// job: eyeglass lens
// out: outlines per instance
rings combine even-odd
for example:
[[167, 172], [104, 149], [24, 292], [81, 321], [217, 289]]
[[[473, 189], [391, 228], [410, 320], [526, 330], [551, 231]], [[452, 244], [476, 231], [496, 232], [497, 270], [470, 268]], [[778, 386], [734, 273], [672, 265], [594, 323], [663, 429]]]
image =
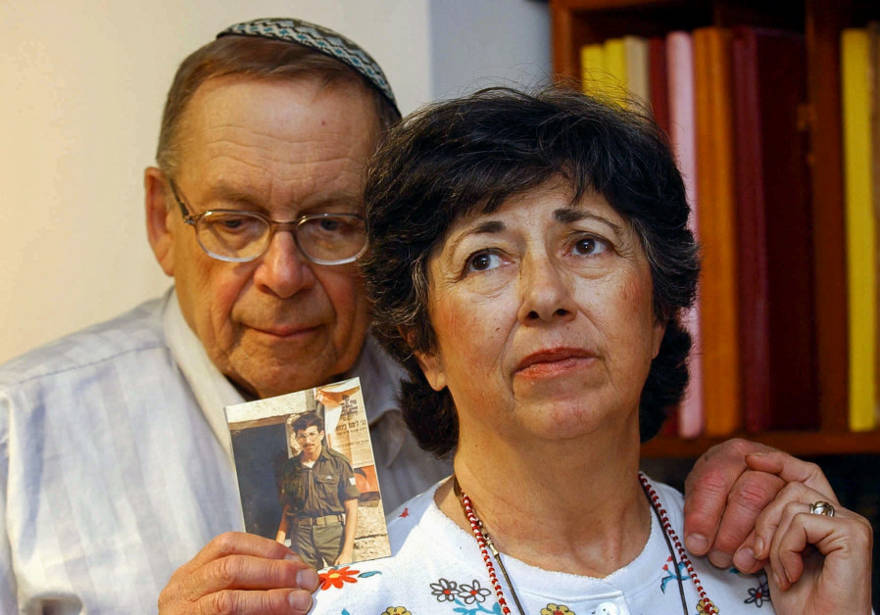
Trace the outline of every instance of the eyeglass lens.
[[[215, 257], [240, 262], [256, 259], [266, 251], [272, 236], [272, 224], [264, 218], [245, 212], [228, 212], [208, 211], [200, 218], [196, 226], [198, 241], [206, 252]], [[360, 218], [352, 215], [332, 214], [319, 214], [305, 217], [299, 221], [294, 231], [295, 240], [299, 248], [309, 259], [322, 264], [331, 264], [353, 260], [361, 253], [365, 246], [366, 240], [364, 225]]]

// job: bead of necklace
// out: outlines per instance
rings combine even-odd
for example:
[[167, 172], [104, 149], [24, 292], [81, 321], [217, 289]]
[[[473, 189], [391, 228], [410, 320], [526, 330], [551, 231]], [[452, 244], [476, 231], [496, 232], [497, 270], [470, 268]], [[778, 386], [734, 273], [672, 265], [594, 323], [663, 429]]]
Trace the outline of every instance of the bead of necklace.
[[[639, 472], [638, 477], [644, 491], [650, 502], [652, 507], [660, 522], [665, 535], [673, 543], [678, 554], [678, 560], [684, 564], [687, 570], [700, 598], [697, 605], [698, 612], [708, 615], [719, 615], [719, 610], [709, 598], [701, 582], [694, 566], [671, 524], [666, 511], [662, 504], [656, 491], [650, 483], [644, 473]], [[669, 549], [675, 564], [675, 554]]]
[[[466, 518], [470, 526], [485, 565], [499, 605], [503, 614], [508, 615], [512, 613], [492, 562], [493, 557], [497, 562], [511, 594], [512, 599], [520, 615], [524, 615], [524, 611], [499, 552], [495, 547], [490, 535], [475, 511], [471, 499], [461, 488], [456, 477], [453, 477], [455, 492], [458, 496]], [[663, 536], [672, 559], [673, 565], [677, 572], [676, 554], [673, 550], [673, 543], [678, 554], [678, 560], [684, 564], [700, 598], [697, 604], [698, 613], [708, 615], [719, 615], [719, 610], [709, 598], [692, 563], [671, 524], [658, 495], [643, 473], [639, 472], [639, 481], [664, 532]], [[682, 598], [683, 614], [688, 615], [680, 576], [676, 573]]]

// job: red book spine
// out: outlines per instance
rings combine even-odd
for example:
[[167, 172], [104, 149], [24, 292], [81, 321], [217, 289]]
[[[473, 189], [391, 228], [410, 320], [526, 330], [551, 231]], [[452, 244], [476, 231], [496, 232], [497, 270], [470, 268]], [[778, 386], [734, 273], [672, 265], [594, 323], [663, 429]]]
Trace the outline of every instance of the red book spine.
[[649, 60], [650, 92], [651, 104], [654, 118], [659, 127], [668, 135], [670, 130], [669, 89], [666, 48], [666, 40], [660, 37], [649, 38]]

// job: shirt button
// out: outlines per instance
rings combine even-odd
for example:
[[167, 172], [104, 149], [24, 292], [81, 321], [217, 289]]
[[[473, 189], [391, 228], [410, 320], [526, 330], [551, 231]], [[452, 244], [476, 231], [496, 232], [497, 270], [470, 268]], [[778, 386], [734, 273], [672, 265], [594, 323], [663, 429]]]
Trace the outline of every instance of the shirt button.
[[614, 602], [604, 602], [599, 604], [595, 610], [593, 611], [594, 615], [626, 615], [626, 613], [619, 608]]

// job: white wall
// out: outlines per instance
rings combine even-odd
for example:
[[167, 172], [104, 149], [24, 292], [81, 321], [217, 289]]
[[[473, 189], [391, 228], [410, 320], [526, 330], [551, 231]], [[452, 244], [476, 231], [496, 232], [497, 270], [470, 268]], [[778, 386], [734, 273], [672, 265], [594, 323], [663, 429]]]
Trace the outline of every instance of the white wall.
[[0, 162], [0, 200], [3, 244], [0, 265], [0, 361], [73, 330], [107, 318], [165, 289], [169, 283], [153, 260], [144, 232], [141, 182], [143, 167], [152, 164], [163, 100], [178, 62], [229, 23], [264, 16], [293, 15], [334, 28], [366, 47], [385, 69], [404, 113], [432, 99], [480, 87], [482, 75], [516, 77], [524, 67], [545, 75], [549, 64], [549, 30], [544, 3], [533, 0], [294, 0], [211, 0], [128, 2], [105, 0], [0, 0], [0, 132], [3, 144]]
[[549, 10], [546, 2], [539, 0], [433, 0], [429, 5], [430, 52], [432, 94], [435, 99], [459, 96], [490, 85], [501, 85], [513, 87], [535, 87], [549, 82], [551, 57]]

